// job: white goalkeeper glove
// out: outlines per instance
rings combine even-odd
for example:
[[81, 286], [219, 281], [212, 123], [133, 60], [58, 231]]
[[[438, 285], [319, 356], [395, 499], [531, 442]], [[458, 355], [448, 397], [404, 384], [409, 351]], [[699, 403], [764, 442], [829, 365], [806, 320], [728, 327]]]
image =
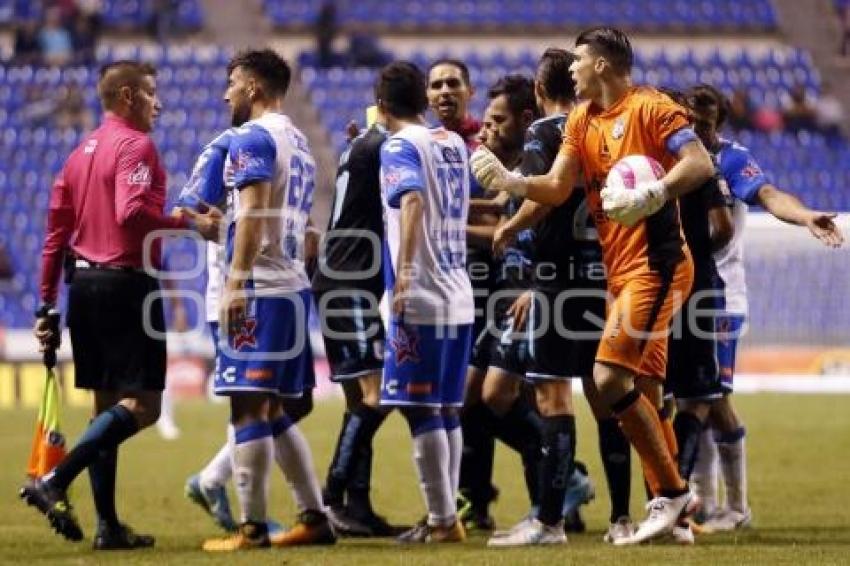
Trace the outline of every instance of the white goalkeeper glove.
[[499, 181], [504, 181], [509, 174], [508, 170], [504, 167], [498, 158], [485, 146], [481, 144], [472, 154], [469, 161], [472, 172], [479, 183], [484, 189], [489, 189], [500, 190], [500, 185]]
[[644, 218], [650, 216], [662, 208], [668, 199], [667, 189], [661, 180], [638, 184], [634, 189], [616, 188], [605, 187], [600, 193], [604, 212], [613, 220], [628, 227], [632, 227]]

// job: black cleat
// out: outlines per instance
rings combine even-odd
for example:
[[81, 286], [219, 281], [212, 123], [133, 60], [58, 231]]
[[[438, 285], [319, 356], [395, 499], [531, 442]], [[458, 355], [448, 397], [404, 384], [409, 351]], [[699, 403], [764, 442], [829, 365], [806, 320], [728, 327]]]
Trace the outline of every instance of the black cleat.
[[345, 506], [330, 506], [325, 510], [327, 518], [336, 534], [345, 537], [367, 537], [372, 536], [371, 531], [368, 525], [356, 518], [351, 516]]
[[360, 518], [360, 521], [370, 529], [370, 537], [395, 537], [400, 535], [409, 529], [409, 526], [393, 525], [387, 522], [384, 517], [374, 513], [372, 513], [365, 517]]
[[94, 550], [124, 550], [144, 548], [150, 548], [154, 546], [155, 540], [153, 536], [141, 534], [137, 534], [129, 527], [123, 524], [115, 527], [111, 527], [101, 524], [98, 528], [93, 544]]
[[567, 514], [564, 518], [563, 524], [565, 533], [584, 533], [586, 530], [586, 526], [578, 509], [574, 509]]
[[66, 539], [77, 542], [83, 539], [83, 532], [68, 500], [66, 492], [50, 488], [48, 484], [40, 480], [36, 479], [22, 488], [19, 493], [20, 497], [30, 506], [35, 506], [42, 514], [46, 516], [52, 528]]

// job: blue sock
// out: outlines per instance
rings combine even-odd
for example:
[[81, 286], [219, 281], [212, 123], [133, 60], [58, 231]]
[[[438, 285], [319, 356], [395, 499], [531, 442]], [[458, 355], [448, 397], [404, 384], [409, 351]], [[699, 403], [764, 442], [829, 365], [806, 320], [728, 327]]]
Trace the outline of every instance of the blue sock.
[[117, 528], [120, 524], [115, 506], [115, 491], [118, 457], [118, 448], [99, 451], [97, 457], [88, 467], [91, 486], [95, 507], [99, 522], [109, 528]]
[[75, 478], [97, 458], [100, 451], [116, 449], [118, 445], [135, 434], [139, 429], [138, 423], [132, 413], [122, 405], [118, 404], [97, 416], [86, 430], [76, 445], [66, 457], [49, 473], [44, 478], [53, 489], [65, 490]]

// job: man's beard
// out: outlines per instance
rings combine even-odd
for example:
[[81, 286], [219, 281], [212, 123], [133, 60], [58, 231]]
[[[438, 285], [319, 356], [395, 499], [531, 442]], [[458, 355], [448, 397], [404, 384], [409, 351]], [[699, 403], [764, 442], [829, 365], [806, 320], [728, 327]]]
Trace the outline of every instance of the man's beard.
[[238, 127], [242, 125], [250, 119], [251, 108], [249, 104], [245, 104], [236, 107], [233, 109], [231, 119], [231, 125], [234, 127]]

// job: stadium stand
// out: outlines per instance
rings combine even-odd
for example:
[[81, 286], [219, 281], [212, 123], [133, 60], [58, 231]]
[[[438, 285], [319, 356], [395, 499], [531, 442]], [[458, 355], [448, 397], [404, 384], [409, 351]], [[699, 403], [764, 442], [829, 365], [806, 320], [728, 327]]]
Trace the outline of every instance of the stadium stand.
[[[85, 67], [51, 68], [0, 66], [0, 97], [7, 102], [0, 112], [0, 137], [4, 147], [15, 148], [0, 158], [0, 225], [7, 227], [0, 236], [0, 244], [9, 254], [14, 274], [9, 282], [0, 286], [0, 326], [20, 327], [29, 325], [37, 298], [37, 288], [40, 269], [40, 251], [46, 217], [45, 212], [53, 179], [67, 155], [79, 141], [82, 131], [72, 128], [61, 129], [48, 124], [33, 127], [25, 122], [21, 110], [27, 104], [25, 92], [32, 86], [44, 86], [47, 92], [71, 81], [82, 86], [89, 109], [100, 114], [95, 92], [96, 70]], [[156, 63], [159, 67], [158, 80], [163, 107], [158, 126], [153, 135], [169, 174], [169, 196], [184, 184], [200, 147], [230, 123], [221, 105], [221, 87], [226, 81], [226, 64], [232, 52], [216, 47], [169, 47], [121, 48], [102, 47], [98, 52], [99, 62], [122, 58], [139, 58]], [[189, 260], [181, 256], [194, 252], [191, 241], [178, 244], [175, 252], [184, 266]], [[195, 281], [192, 288], [202, 289], [203, 281]], [[194, 308], [189, 322], [194, 324]]]
[[[14, 274], [11, 281], [0, 287], [0, 326], [28, 327], [36, 300], [40, 249], [49, 190], [54, 175], [83, 132], [72, 128], [60, 129], [48, 123], [34, 126], [26, 122], [24, 109], [29, 88], [40, 87], [49, 92], [70, 81], [81, 86], [89, 109], [99, 113], [94, 87], [97, 73], [87, 67], [51, 68], [28, 66], [0, 66], [0, 99], [8, 101], [0, 111], [0, 137], [5, 147], [14, 148], [0, 159], [0, 224], [11, 228], [2, 233], [0, 244], [8, 251]], [[183, 184], [201, 145], [228, 124], [220, 102], [226, 63], [232, 52], [213, 46], [147, 46], [100, 47], [97, 56], [99, 62], [120, 58], [140, 58], [157, 64], [163, 111], [154, 136], [169, 173], [170, 193]], [[705, 80], [728, 91], [743, 87], [759, 106], [779, 106], [778, 93], [802, 83], [811, 94], [819, 93], [820, 79], [807, 54], [799, 49], [773, 49], [761, 55], [744, 50], [731, 55], [719, 51], [703, 54], [689, 51], [676, 55], [661, 52], [653, 54], [638, 53], [635, 76], [637, 81], [681, 87]], [[850, 162], [850, 146], [843, 140], [829, 138], [817, 132], [791, 133], [743, 131], [737, 137], [751, 147], [778, 185], [794, 189], [809, 206], [850, 211], [850, 194], [838, 188], [850, 186], [850, 170], [840, 165]], [[371, 103], [374, 70], [363, 68], [318, 69], [311, 66], [311, 54], [301, 56], [301, 77], [337, 151], [345, 145], [345, 123], [362, 115], [362, 109]], [[496, 78], [507, 71], [531, 73], [538, 55], [529, 51], [511, 55], [500, 50], [490, 53], [459, 53], [469, 63], [476, 88], [482, 93]], [[476, 96], [472, 111], [478, 116], [483, 110], [485, 96]], [[430, 58], [420, 51], [411, 58], [425, 67]], [[178, 254], [193, 254], [191, 244], [180, 244]]]
[[[525, 28], [529, 26], [542, 27], [585, 27], [605, 23], [641, 30], [769, 30], [776, 27], [776, 17], [769, 0], [754, 0], [747, 2], [737, 2], [733, 0], [712, 0], [697, 2], [654, 0], [635, 2], [628, 0], [602, 0], [594, 2], [585, 2], [577, 0], [467, 0], [459, 2], [419, 0], [400, 4], [379, 0], [364, 0], [357, 2], [341, 3], [337, 16], [340, 24], [414, 30], [440, 28]], [[284, 0], [265, 0], [264, 5], [268, 18], [278, 27], [308, 27], [314, 22], [323, 2], [319, 0], [296, 2]]]
[[[154, 14], [156, 0], [103, 0], [101, 16], [105, 25], [112, 28], [131, 28], [141, 29], [147, 26]], [[0, 24], [9, 24], [23, 20], [37, 20], [43, 18], [45, 3], [27, 0], [0, 0]], [[183, 30], [199, 30], [203, 24], [203, 14], [200, 0], [180, 0], [175, 4], [174, 13], [174, 23], [177, 28]]]

